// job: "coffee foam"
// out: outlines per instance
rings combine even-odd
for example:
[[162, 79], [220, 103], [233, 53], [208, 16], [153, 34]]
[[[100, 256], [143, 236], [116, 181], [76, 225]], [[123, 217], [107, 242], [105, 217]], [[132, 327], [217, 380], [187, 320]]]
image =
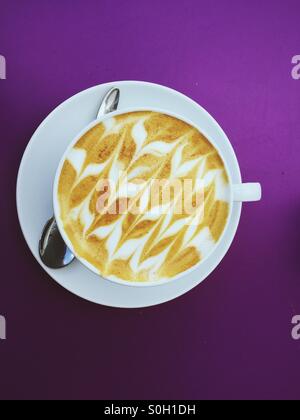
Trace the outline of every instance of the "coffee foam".
[[[175, 118], [163, 114], [150, 112], [134, 112], [107, 119], [84, 134], [67, 155], [59, 178], [58, 195], [60, 217], [66, 233], [77, 255], [83, 259], [103, 276], [107, 278], [130, 281], [146, 282], [172, 278], [190, 269], [209, 255], [216, 246], [225, 228], [229, 212], [229, 183], [224, 164], [217, 151], [213, 146], [197, 129]], [[151, 207], [150, 195], [154, 179], [185, 180], [183, 179], [201, 180], [204, 187], [204, 214], [201, 220], [198, 214], [175, 214], [174, 209], [175, 197], [155, 208]], [[124, 214], [98, 213], [97, 202], [102, 193], [99, 189], [103, 180], [115, 181], [116, 191], [109, 191], [107, 202], [109, 206], [135, 198], [143, 212], [135, 214], [131, 208]], [[125, 190], [125, 178], [130, 188]], [[138, 179], [143, 179], [144, 183], [138, 185]]]

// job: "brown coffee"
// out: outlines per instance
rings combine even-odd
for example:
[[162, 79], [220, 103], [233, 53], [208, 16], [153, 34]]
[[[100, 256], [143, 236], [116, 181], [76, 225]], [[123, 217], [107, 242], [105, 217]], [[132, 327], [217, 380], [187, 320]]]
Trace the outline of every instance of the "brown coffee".
[[[58, 194], [61, 221], [77, 256], [89, 263], [104, 277], [121, 280], [143, 282], [169, 279], [188, 271], [209, 255], [216, 246], [225, 228], [229, 212], [229, 181], [223, 161], [214, 146], [194, 127], [176, 118], [160, 113], [148, 112], [133, 112], [109, 118], [95, 126], [82, 136], [68, 154], [59, 177]], [[189, 206], [185, 203], [189, 199]]]

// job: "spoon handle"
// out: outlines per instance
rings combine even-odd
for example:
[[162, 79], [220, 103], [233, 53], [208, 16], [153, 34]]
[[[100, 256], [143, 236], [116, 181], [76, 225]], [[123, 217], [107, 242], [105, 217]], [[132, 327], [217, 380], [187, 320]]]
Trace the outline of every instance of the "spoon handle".
[[97, 119], [100, 119], [103, 115], [107, 114], [116, 110], [118, 106], [120, 98], [120, 90], [117, 88], [113, 88], [108, 91], [103, 99], [99, 110], [97, 115]]

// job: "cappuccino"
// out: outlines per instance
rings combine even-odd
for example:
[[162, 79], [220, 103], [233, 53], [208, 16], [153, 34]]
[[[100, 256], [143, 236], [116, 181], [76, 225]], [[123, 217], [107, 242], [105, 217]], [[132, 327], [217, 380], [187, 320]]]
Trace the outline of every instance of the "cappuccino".
[[80, 138], [68, 153], [59, 176], [57, 194], [60, 222], [76, 255], [105, 278], [137, 282], [145, 282], [171, 279], [188, 271], [206, 258], [216, 247], [227, 223], [230, 206], [230, 185], [224, 162], [216, 149], [201, 132], [186, 122], [166, 114], [149, 111], [139, 111], [109, 117], [94, 126]]

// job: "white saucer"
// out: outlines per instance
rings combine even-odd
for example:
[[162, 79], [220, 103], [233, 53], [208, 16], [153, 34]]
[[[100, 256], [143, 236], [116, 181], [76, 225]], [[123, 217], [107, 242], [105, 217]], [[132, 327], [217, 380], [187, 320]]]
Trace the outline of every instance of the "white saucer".
[[70, 142], [75, 136], [79, 132], [95, 118], [102, 98], [111, 86], [115, 86], [121, 89], [121, 97], [119, 109], [133, 107], [158, 107], [179, 114], [200, 126], [207, 135], [215, 140], [228, 163], [234, 184], [242, 181], [237, 160], [230, 143], [225, 134], [217, 123], [203, 108], [187, 97], [171, 89], [158, 85], [142, 82], [115, 82], [97, 86], [82, 92], [69, 99], [52, 112], [39, 127], [33, 136], [24, 154], [19, 172], [17, 186], [17, 205], [20, 224], [27, 243], [38, 262], [51, 277], [69, 291], [89, 301], [107, 306], [129, 308], [145, 307], [163, 303], [182, 295], [193, 288], [205, 279], [217, 266], [227, 252], [234, 237], [239, 222], [241, 210], [241, 204], [235, 202], [229, 227], [227, 231], [212, 257], [207, 259], [199, 268], [179, 279], [165, 285], [142, 288], [136, 288], [115, 284], [102, 278], [91, 272], [77, 261], [62, 270], [51, 270], [44, 266], [40, 259], [38, 251], [38, 245], [42, 229], [46, 221], [53, 215], [52, 194], [53, 183], [56, 170], [61, 157]]

